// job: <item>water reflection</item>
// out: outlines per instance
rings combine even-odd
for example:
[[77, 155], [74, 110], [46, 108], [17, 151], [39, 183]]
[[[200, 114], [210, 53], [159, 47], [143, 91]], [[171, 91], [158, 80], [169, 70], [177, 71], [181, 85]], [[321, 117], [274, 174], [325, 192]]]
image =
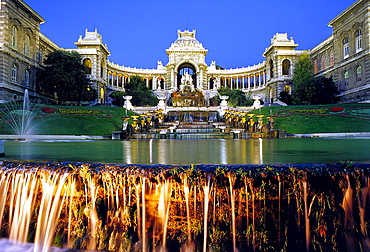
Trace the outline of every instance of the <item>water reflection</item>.
[[114, 141], [108, 140], [86, 141], [5, 141], [5, 160], [35, 160], [96, 162], [111, 163], [144, 164], [259, 164], [288, 163], [327, 162], [349, 161], [364, 162], [370, 161], [369, 148], [370, 138], [330, 138], [332, 139], [180, 139], [163, 139]]
[[259, 152], [260, 164], [263, 164], [263, 139], [261, 138], [259, 138]]

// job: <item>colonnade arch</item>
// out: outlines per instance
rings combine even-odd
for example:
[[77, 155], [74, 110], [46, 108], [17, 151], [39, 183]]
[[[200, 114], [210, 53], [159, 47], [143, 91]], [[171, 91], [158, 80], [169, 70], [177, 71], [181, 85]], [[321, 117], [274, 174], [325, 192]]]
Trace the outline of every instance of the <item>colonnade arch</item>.
[[165, 84], [165, 79], [162, 77], [158, 77], [156, 80], [156, 89], [164, 90], [165, 89], [164, 82]]
[[216, 78], [215, 77], [211, 77], [209, 80], [209, 82], [208, 89], [213, 90], [215, 88], [216, 82]]
[[186, 62], [187, 63], [181, 63], [183, 64], [179, 65], [177, 72], [177, 88], [180, 88], [181, 83], [181, 79], [182, 75], [186, 74], [186, 73], [190, 75], [192, 78], [193, 84], [196, 89], [197, 87], [197, 78], [196, 69], [194, 65]]

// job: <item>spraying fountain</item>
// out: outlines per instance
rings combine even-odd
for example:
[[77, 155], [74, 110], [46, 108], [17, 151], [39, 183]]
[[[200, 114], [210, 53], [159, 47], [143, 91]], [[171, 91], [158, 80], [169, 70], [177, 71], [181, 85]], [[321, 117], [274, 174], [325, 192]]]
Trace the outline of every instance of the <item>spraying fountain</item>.
[[59, 163], [16, 163], [2, 162], [0, 173], [0, 215], [1, 235], [7, 237], [6, 244], [11, 247], [32, 243], [32, 251], [49, 251], [50, 246], [61, 247], [66, 251], [71, 248], [98, 251], [251, 251], [370, 251], [369, 232], [370, 166], [365, 164], [317, 164], [266, 166], [236, 165], [224, 166], [200, 165], [182, 166], [160, 165], [114, 165]]
[[12, 103], [5, 104], [6, 113], [5, 111], [4, 115], [4, 119], [7, 123], [10, 129], [13, 134], [18, 136], [19, 139], [26, 139], [28, 135], [34, 134], [35, 124], [33, 120], [34, 118], [34, 112], [31, 108], [28, 90], [26, 89], [24, 93], [23, 100], [21, 103], [12, 102]]

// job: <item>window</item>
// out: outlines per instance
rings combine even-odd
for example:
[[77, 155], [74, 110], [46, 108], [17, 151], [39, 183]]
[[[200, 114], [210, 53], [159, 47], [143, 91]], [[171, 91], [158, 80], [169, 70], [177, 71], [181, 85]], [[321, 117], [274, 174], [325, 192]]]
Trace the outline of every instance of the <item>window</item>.
[[360, 51], [362, 48], [362, 30], [357, 30], [355, 34], [355, 40], [356, 52]]
[[314, 72], [315, 74], [318, 73], [319, 69], [318, 71], [318, 61], [316, 58], [314, 61]]
[[360, 66], [359, 65], [356, 69], [356, 82], [360, 82], [362, 79], [362, 67]]
[[12, 28], [11, 37], [11, 47], [14, 49], [16, 49], [17, 45], [17, 29], [14, 25]]
[[291, 89], [290, 85], [285, 85], [284, 87], [284, 91], [290, 94], [291, 94]]
[[283, 60], [282, 65], [282, 74], [285, 75], [290, 75], [290, 61], [288, 59], [284, 59], [286, 60]]
[[85, 70], [85, 74], [91, 74], [92, 72], [92, 62], [89, 58], [85, 58], [83, 61], [83, 63]]
[[326, 62], [324, 54], [322, 54], [321, 57], [321, 70], [324, 70], [326, 67]]
[[37, 62], [40, 64], [42, 64], [42, 60], [43, 56], [42, 51], [38, 51], [37, 56]]
[[14, 63], [12, 66], [11, 73], [11, 81], [16, 82], [17, 80], [17, 67]]
[[270, 78], [274, 78], [274, 69], [273, 62], [271, 59], [269, 64], [270, 66]]
[[332, 50], [331, 49], [329, 54], [330, 56], [330, 66], [333, 66], [335, 62], [334, 59], [334, 51]]
[[24, 84], [27, 86], [29, 86], [30, 77], [30, 73], [29, 70], [26, 70], [24, 74]]
[[343, 57], [345, 58], [349, 56], [349, 45], [348, 38], [345, 38], [343, 41]]
[[24, 54], [28, 56], [29, 56], [30, 52], [29, 53], [30, 41], [30, 37], [27, 35], [25, 35], [24, 42]]
[[104, 69], [105, 63], [102, 59], [100, 67], [100, 77], [103, 78], [104, 74]]
[[349, 72], [348, 71], [344, 71], [344, 82], [346, 86], [349, 84]]

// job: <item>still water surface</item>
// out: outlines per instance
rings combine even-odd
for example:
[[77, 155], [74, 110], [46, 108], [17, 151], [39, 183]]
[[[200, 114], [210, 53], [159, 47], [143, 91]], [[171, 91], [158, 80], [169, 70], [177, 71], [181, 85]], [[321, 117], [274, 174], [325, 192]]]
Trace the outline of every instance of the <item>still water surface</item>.
[[120, 141], [104, 140], [58, 141], [4, 141], [6, 157], [0, 160], [69, 161], [111, 163], [142, 164], [263, 164], [327, 162], [352, 161], [357, 162], [370, 162], [370, 138], [289, 138], [285, 139], [172, 139], [138, 140], [137, 139]]

